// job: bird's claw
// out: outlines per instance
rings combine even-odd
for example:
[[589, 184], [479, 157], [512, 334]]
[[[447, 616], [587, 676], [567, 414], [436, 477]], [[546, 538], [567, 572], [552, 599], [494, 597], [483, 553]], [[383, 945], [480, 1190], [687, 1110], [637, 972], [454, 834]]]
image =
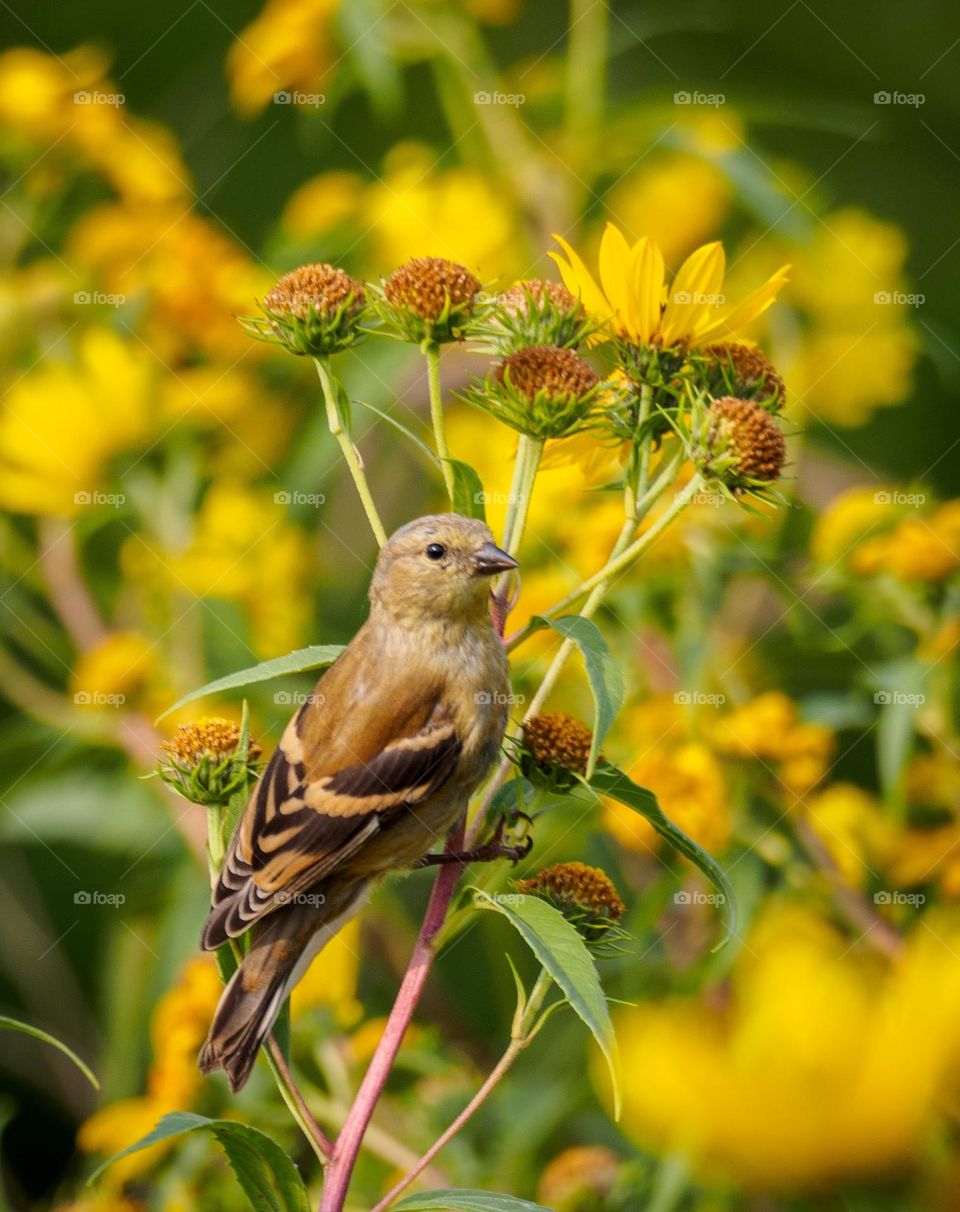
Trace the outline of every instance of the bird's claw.
[[[503, 838], [506, 828], [506, 817], [501, 817], [488, 841], [470, 850], [457, 852], [447, 852], [425, 855], [414, 865], [418, 868], [436, 864], [458, 863], [463, 864], [492, 861], [501, 858], [506, 858], [515, 864], [528, 855], [533, 847], [533, 839], [527, 835], [516, 845], [505, 844]], [[522, 817], [530, 823], [530, 818], [520, 812], [517, 817]]]

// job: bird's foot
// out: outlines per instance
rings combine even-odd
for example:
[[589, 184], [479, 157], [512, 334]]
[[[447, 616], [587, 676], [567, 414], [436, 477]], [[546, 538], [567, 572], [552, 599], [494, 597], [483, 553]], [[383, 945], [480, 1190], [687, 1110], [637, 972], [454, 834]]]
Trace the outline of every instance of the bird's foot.
[[[455, 863], [464, 864], [492, 861], [501, 858], [506, 858], [515, 863], [526, 857], [533, 847], [533, 839], [527, 836], [514, 845], [505, 843], [503, 837], [506, 826], [506, 819], [501, 817], [491, 838], [479, 846], [469, 850], [457, 852], [427, 853], [415, 864], [417, 868], [431, 865]], [[521, 813], [519, 815], [529, 822], [530, 818]]]

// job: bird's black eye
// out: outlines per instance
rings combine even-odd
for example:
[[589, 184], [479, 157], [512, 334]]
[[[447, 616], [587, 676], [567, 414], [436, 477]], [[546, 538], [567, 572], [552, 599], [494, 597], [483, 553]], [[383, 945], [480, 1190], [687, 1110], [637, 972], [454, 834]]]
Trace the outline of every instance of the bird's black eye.
[[426, 548], [426, 554], [428, 558], [436, 561], [442, 559], [446, 553], [446, 549], [442, 544], [436, 543], [431, 543]]

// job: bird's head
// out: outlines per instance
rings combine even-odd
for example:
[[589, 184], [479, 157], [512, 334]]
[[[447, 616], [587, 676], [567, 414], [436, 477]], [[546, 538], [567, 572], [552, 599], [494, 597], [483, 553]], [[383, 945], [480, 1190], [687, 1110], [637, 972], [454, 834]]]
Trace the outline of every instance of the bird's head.
[[415, 622], [428, 616], [453, 622], [484, 617], [488, 610], [490, 578], [496, 574], [517, 567], [517, 561], [495, 545], [490, 529], [482, 522], [452, 513], [422, 517], [407, 524], [393, 534], [380, 552], [370, 589], [371, 602], [401, 621]]

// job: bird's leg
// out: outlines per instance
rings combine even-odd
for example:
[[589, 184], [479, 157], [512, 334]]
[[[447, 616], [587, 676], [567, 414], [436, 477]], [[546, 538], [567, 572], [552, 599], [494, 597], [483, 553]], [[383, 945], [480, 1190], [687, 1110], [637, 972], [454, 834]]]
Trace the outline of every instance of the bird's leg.
[[507, 858], [515, 863], [528, 855], [533, 845], [533, 838], [525, 837], [519, 845], [509, 845], [504, 843], [503, 836], [506, 826], [506, 817], [501, 817], [491, 838], [479, 846], [466, 851], [457, 852], [427, 853], [414, 865], [418, 868], [436, 864], [458, 863], [462, 864], [492, 861], [499, 858]]

